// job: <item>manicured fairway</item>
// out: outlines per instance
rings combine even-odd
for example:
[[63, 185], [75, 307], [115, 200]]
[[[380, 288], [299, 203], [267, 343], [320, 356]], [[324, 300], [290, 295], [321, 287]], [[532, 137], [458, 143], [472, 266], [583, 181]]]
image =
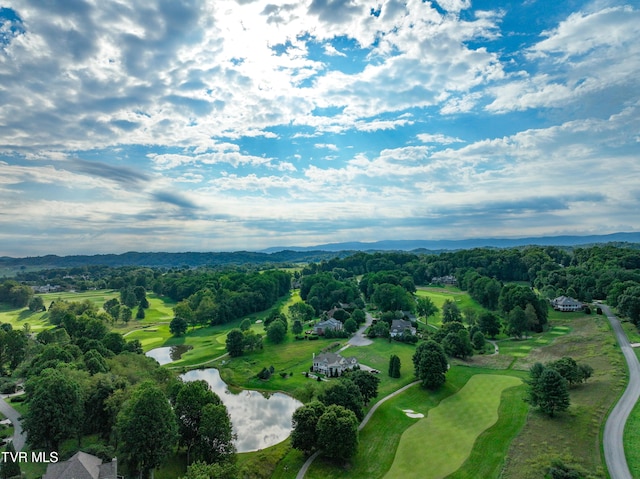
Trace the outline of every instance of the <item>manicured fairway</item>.
[[[481, 433], [493, 425], [498, 420], [498, 410], [502, 393], [506, 389], [521, 384], [521, 380], [515, 377], [479, 374], [472, 377], [458, 393], [445, 399], [435, 408], [429, 411], [428, 416], [407, 429], [402, 436], [393, 464], [385, 478], [406, 478], [433, 479], [442, 478], [456, 471], [470, 455], [475, 441]], [[419, 451], [415, 448], [419, 445]]]

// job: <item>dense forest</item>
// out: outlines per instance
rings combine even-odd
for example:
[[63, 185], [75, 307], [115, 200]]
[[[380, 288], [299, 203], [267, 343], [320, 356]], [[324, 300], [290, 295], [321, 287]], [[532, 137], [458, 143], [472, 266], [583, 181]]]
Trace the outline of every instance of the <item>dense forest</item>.
[[[310, 263], [292, 273], [284, 270], [236, 266], [228, 268], [168, 268], [87, 266], [23, 272], [0, 283], [0, 301], [12, 307], [46, 312], [51, 327], [36, 334], [12, 328], [9, 324], [0, 325], [0, 391], [11, 392], [24, 380], [29, 409], [24, 424], [32, 447], [56, 451], [64, 440], [93, 433], [101, 439], [90, 451], [108, 459], [120, 450], [123, 462], [129, 471], [151, 471], [178, 443], [195, 460], [232, 467], [233, 451], [227, 415], [219, 400], [198, 386], [184, 386], [175, 375], [144, 356], [139, 341], [128, 341], [119, 333], [111, 330], [111, 324], [141, 316], [148, 307], [147, 292], [174, 300], [174, 319], [184, 323], [177, 335], [192, 327], [225, 324], [252, 313], [269, 309], [296, 287], [303, 302], [285, 314], [274, 310], [265, 322], [268, 344], [276, 344], [276, 324], [286, 334], [289, 323], [295, 335], [299, 335], [306, 320], [331, 317], [343, 323], [347, 334], [364, 321], [366, 307], [375, 312], [379, 321], [368, 330], [369, 337], [390, 337], [389, 328], [396, 318], [428, 317], [436, 311], [427, 298], [416, 296], [417, 286], [456, 283], [485, 309], [474, 318], [448, 300], [442, 308], [442, 327], [436, 331], [422, 331], [417, 349], [428, 359], [416, 358], [416, 374], [425, 369], [424, 385], [436, 387], [444, 381], [445, 368], [434, 377], [426, 367], [431, 359], [445, 355], [463, 358], [483, 349], [484, 339], [503, 333], [515, 337], [546, 328], [549, 300], [565, 294], [586, 303], [605, 301], [636, 324], [640, 324], [640, 250], [610, 245], [571, 249], [535, 246], [510, 249], [483, 248], [427, 255], [406, 252], [358, 253]], [[81, 303], [58, 300], [46, 305], [34, 290], [40, 287], [56, 290], [114, 289], [120, 294], [100, 307], [87, 301]], [[165, 456], [145, 456], [149, 451], [135, 448], [146, 439], [133, 433], [145, 429], [136, 420], [139, 408], [157, 408], [162, 428], [155, 432], [168, 439], [162, 446]], [[229, 433], [220, 457], [212, 458], [194, 422]], [[248, 333], [241, 327], [232, 331], [238, 338], [237, 356], [253, 350], [245, 345]], [[417, 336], [401, 334], [395, 340], [417, 343]], [[192, 400], [196, 407], [175, 415]]]

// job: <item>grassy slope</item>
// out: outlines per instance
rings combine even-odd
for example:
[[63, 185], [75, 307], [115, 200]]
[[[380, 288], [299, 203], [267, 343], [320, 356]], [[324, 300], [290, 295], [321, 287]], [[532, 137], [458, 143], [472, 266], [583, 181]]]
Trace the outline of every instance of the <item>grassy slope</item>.
[[560, 336], [552, 343], [531, 351], [528, 356], [516, 359], [513, 367], [526, 371], [535, 361], [545, 362], [571, 355], [576, 361], [590, 364], [594, 369], [594, 376], [586, 384], [573, 387], [570, 391], [572, 405], [568, 411], [552, 419], [534, 410], [529, 413], [526, 424], [509, 449], [508, 460], [501, 477], [524, 479], [541, 477], [554, 458], [560, 458], [566, 463], [578, 465], [600, 477], [605, 477], [604, 466], [601, 454], [601, 428], [607, 412], [617, 398], [626, 381], [622, 355], [616, 345], [606, 319], [602, 316], [573, 313], [555, 313], [550, 314], [551, 326], [571, 327], [571, 334]]
[[[418, 422], [406, 430], [402, 437], [391, 468], [385, 477], [425, 478], [440, 478], [456, 471], [468, 458], [479, 435], [497, 422], [502, 393], [505, 389], [519, 385], [522, 381], [517, 378], [505, 376], [480, 374], [472, 377], [460, 391], [442, 401], [437, 407], [430, 411], [428, 417]], [[422, 454], [415, 454], [415, 446], [421, 444]]]

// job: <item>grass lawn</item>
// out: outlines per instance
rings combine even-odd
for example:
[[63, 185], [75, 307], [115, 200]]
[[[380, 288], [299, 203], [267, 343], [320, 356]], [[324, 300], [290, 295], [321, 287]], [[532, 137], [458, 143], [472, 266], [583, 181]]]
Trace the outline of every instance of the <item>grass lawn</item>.
[[428, 296], [438, 308], [440, 310], [434, 315], [429, 317], [429, 324], [441, 326], [442, 322], [441, 317], [442, 306], [447, 299], [455, 302], [462, 313], [468, 308], [479, 314], [484, 311], [484, 308], [471, 298], [469, 294], [454, 287], [449, 287], [444, 288], [440, 287], [418, 287], [416, 293], [417, 297]]
[[[310, 479], [352, 478], [373, 479], [383, 477], [389, 470], [396, 456], [396, 451], [404, 432], [422, 420], [408, 417], [403, 411], [409, 409], [429, 417], [445, 399], [455, 397], [475, 374], [487, 375], [500, 381], [503, 376], [493, 371], [464, 367], [453, 367], [447, 375], [447, 381], [443, 387], [433, 393], [417, 385], [381, 405], [366, 426], [360, 433], [360, 444], [356, 456], [345, 466], [320, 458], [313, 463], [306, 476]], [[523, 410], [521, 393], [514, 392], [521, 388], [506, 390], [504, 397], [508, 398], [507, 404], [500, 407], [500, 422], [481, 436], [468, 461], [472, 470], [492, 470], [499, 469], [510, 440], [517, 432], [526, 414], [526, 404]], [[425, 438], [418, 440], [419, 455], [426, 451]], [[509, 422], [510, 428], [498, 430], [497, 425]], [[284, 478], [295, 478], [294, 474], [282, 474], [273, 477]], [[521, 380], [510, 377], [517, 385]], [[413, 449], [415, 457], [417, 451], [414, 443]], [[474, 477], [493, 477], [480, 475]], [[480, 446], [484, 450], [476, 450]]]
[[[117, 322], [110, 326], [116, 331], [124, 333], [163, 322], [169, 322], [173, 317], [173, 307], [175, 303], [165, 298], [159, 297], [153, 293], [148, 293], [147, 298], [151, 307], [145, 311], [146, 315], [144, 319], [140, 320], [133, 319], [128, 323]], [[36, 333], [53, 326], [48, 322], [48, 311], [33, 313], [26, 308], [12, 308], [5, 304], [0, 304], [0, 322], [9, 323], [15, 328], [21, 328], [28, 323], [32, 331]], [[81, 302], [88, 300], [101, 309], [103, 304], [111, 298], [119, 298], [119, 292], [115, 290], [93, 290], [82, 292], [61, 292], [42, 294], [45, 306], [48, 308], [52, 301], [62, 300], [72, 302]]]
[[[436, 407], [429, 411], [428, 416], [407, 429], [401, 438], [392, 467], [385, 477], [394, 478], [398, 477], [413, 478], [441, 478], [458, 470], [470, 455], [477, 437], [483, 432], [496, 423], [502, 393], [505, 389], [522, 384], [520, 379], [508, 376], [478, 374], [472, 377], [460, 391], [444, 400]], [[415, 444], [420, 444], [421, 453], [416, 455]]]
[[569, 356], [594, 368], [594, 376], [585, 384], [576, 386], [570, 389], [571, 405], [568, 411], [551, 418], [535, 410], [530, 411], [525, 425], [510, 447], [506, 464], [501, 477], [505, 479], [530, 479], [543, 477], [545, 470], [553, 459], [559, 458], [568, 464], [575, 464], [601, 477], [606, 477], [601, 452], [601, 431], [606, 415], [626, 383], [626, 369], [622, 355], [613, 337], [607, 320], [601, 315], [570, 314], [551, 319], [551, 326], [571, 326], [571, 332], [542, 347], [532, 350], [527, 358], [518, 359], [517, 368], [526, 369], [535, 361], [546, 362]]

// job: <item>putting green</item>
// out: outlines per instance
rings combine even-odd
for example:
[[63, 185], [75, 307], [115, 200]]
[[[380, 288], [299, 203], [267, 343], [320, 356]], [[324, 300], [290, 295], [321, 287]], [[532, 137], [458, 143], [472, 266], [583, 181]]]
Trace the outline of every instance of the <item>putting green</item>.
[[504, 390], [522, 384], [520, 379], [509, 376], [479, 374], [472, 377], [458, 393], [445, 399], [435, 408], [429, 411], [428, 416], [407, 429], [402, 436], [392, 465], [385, 477], [391, 479], [401, 477], [405, 479], [415, 478], [424, 479], [433, 479], [442, 478], [458, 470], [470, 454], [477, 437], [497, 421], [501, 395]]

